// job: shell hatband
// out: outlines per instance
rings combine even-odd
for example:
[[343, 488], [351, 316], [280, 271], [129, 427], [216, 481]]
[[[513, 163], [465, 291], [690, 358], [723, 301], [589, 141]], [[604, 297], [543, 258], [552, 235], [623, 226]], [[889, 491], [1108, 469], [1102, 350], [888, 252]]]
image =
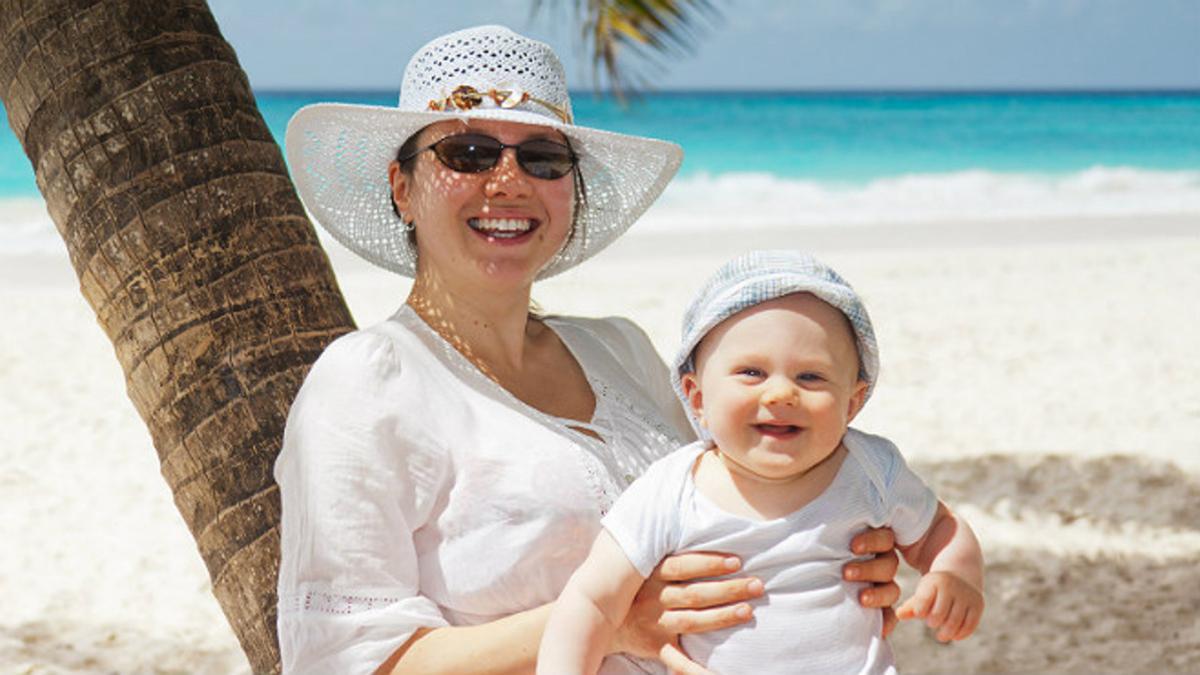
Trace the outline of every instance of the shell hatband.
[[528, 93], [518, 89], [508, 90], [500, 90], [492, 88], [482, 92], [469, 85], [460, 85], [453, 90], [450, 95], [440, 100], [431, 98], [426, 109], [431, 111], [462, 110], [470, 110], [480, 106], [489, 100], [497, 107], [506, 109], [513, 108], [525, 102], [531, 102], [542, 106], [550, 111], [564, 123], [572, 124], [571, 116], [562, 108], [544, 100], [533, 97]]

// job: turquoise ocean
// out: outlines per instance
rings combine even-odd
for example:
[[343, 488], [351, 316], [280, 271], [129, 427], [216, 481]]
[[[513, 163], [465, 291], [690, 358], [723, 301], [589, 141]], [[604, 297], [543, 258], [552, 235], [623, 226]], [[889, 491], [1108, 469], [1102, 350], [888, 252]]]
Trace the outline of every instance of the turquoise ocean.
[[[1200, 231], [1200, 91], [1182, 92], [689, 92], [646, 94], [627, 108], [584, 91], [573, 95], [578, 124], [679, 142], [686, 158], [678, 177], [647, 217], [648, 227], [843, 224], [915, 221], [1172, 215], [1195, 216]], [[27, 205], [38, 196], [31, 168], [11, 130], [0, 128], [0, 251], [42, 247], [54, 234], [43, 217], [31, 219]], [[257, 91], [260, 110], [280, 142], [288, 119], [298, 108], [321, 100], [394, 106], [394, 92], [295, 92]]]

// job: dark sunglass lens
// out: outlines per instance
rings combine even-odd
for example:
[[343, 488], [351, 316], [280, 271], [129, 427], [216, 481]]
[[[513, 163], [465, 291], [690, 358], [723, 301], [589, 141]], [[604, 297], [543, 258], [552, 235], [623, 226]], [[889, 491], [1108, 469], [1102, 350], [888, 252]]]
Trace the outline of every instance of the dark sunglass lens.
[[476, 173], [488, 170], [497, 163], [502, 147], [499, 141], [488, 136], [466, 134], [445, 137], [433, 146], [440, 161], [452, 170], [465, 173]]
[[569, 147], [557, 142], [546, 140], [530, 140], [519, 145], [518, 156], [519, 163], [526, 172], [535, 177], [545, 179], [555, 179], [563, 177], [571, 171], [575, 163], [575, 159]]

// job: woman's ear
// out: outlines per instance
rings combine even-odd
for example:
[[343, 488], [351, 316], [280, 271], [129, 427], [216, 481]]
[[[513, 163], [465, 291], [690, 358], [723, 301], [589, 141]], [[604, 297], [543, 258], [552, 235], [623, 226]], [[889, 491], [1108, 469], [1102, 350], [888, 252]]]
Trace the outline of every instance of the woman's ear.
[[847, 423], [853, 420], [860, 411], [865, 403], [867, 391], [869, 387], [866, 381], [859, 379], [856, 382], [848, 402], [847, 411]]
[[402, 218], [406, 218], [411, 202], [410, 188], [411, 184], [411, 177], [402, 170], [399, 162], [393, 160], [388, 167], [388, 177], [391, 190], [392, 199], [398, 211], [402, 214]]
[[700, 388], [698, 379], [695, 373], [685, 373], [681, 379], [681, 386], [684, 393], [689, 411], [695, 418], [701, 427], [707, 428], [703, 411], [703, 396]]

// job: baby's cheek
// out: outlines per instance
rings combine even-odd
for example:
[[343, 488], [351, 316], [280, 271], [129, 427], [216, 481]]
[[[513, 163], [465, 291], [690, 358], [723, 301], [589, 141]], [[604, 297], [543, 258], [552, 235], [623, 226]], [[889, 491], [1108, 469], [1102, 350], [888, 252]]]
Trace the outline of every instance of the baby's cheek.
[[845, 407], [840, 405], [838, 397], [831, 393], [825, 392], [821, 392], [817, 394], [814, 394], [810, 400], [810, 410], [816, 415], [822, 417], [827, 417], [833, 419], [844, 417]]

